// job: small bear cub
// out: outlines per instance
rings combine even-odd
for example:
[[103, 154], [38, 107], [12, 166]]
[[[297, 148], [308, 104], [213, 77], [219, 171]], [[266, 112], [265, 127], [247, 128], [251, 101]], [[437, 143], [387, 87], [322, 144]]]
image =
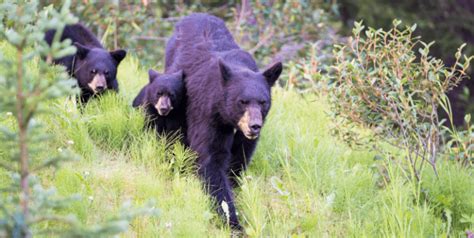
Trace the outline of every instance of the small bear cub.
[[185, 116], [185, 93], [184, 78], [182, 70], [172, 73], [161, 74], [151, 69], [148, 71], [149, 77], [149, 83], [143, 87], [133, 102], [132, 106], [135, 108], [142, 107], [146, 115], [146, 126], [149, 128], [154, 128], [158, 134], [174, 134], [180, 131], [184, 134]]

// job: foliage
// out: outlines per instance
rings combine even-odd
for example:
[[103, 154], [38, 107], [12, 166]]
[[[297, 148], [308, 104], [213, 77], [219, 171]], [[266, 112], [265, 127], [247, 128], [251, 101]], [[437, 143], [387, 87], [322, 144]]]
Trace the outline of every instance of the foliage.
[[160, 19], [163, 14], [162, 4], [160, 2], [144, 5], [140, 2], [127, 0], [128, 1], [75, 1], [73, 9], [75, 13], [86, 26], [90, 27], [99, 38], [105, 47], [110, 49], [125, 48], [131, 53], [137, 55], [142, 62], [151, 65], [159, 64], [163, 61], [165, 45], [167, 39], [166, 36], [170, 35], [173, 29], [174, 22]]
[[[184, 15], [193, 11], [207, 11], [207, 8], [201, 4], [171, 4], [164, 1], [138, 1], [126, 0], [124, 1], [74, 1], [71, 8], [74, 14], [79, 17], [80, 21], [92, 30], [100, 40], [104, 47], [109, 49], [126, 48], [129, 53], [137, 55], [141, 63], [146, 65], [153, 66], [161, 65], [164, 61], [164, 52], [166, 41], [171, 34], [174, 28], [174, 23], [179, 19], [178, 15]], [[44, 4], [50, 4], [61, 5], [63, 1], [44, 1]]]
[[[444, 218], [446, 222], [446, 229], [451, 230], [453, 235], [464, 235], [466, 231], [474, 229], [474, 224], [468, 218], [474, 216], [474, 203], [472, 196], [474, 193], [474, 179], [472, 179], [472, 169], [463, 167], [460, 163], [450, 161], [450, 163], [440, 164], [439, 171], [441, 179], [438, 178], [431, 173], [425, 170], [421, 184], [423, 188], [421, 192], [421, 199], [428, 202], [433, 209], [433, 215]], [[461, 171], [470, 171], [470, 173], [464, 173]]]
[[[436, 164], [440, 149], [440, 120], [437, 112], [440, 105], [448, 104], [445, 93], [457, 85], [466, 75], [465, 71], [469, 66], [470, 58], [463, 56], [461, 52], [464, 45], [459, 48], [455, 55], [456, 62], [453, 67], [446, 67], [441, 60], [429, 56], [429, 50], [432, 43], [427, 44], [412, 35], [417, 25], [400, 29], [400, 21], [395, 20], [392, 29], [386, 30], [369, 28], [364, 32], [364, 26], [360, 23], [356, 23], [353, 30], [354, 38], [350, 39], [348, 45], [338, 47], [335, 53], [337, 63], [334, 67], [334, 81], [330, 95], [333, 108], [334, 118], [338, 120], [338, 134], [346, 136], [345, 140], [356, 143], [367, 143], [362, 138], [373, 140], [382, 140], [402, 150], [410, 166], [411, 175], [420, 181], [420, 171], [426, 162], [436, 171]], [[346, 129], [355, 126], [371, 129], [372, 133], [364, 135], [354, 130]], [[389, 157], [395, 156], [391, 151], [380, 148]], [[420, 46], [418, 54], [413, 50]]]
[[451, 159], [458, 161], [464, 166], [474, 166], [474, 129], [471, 124], [471, 115], [467, 114], [464, 119], [466, 127], [464, 130], [460, 130], [454, 127], [452, 118], [450, 116], [451, 127], [444, 127], [447, 132], [448, 132], [449, 140], [446, 145]]
[[[165, 1], [74, 1], [72, 8], [81, 21], [94, 31], [106, 48], [112, 48], [125, 47], [132, 53], [137, 55], [143, 65], [159, 66], [163, 63], [165, 44], [174, 29], [174, 25], [180, 18], [193, 12], [205, 12], [216, 15], [228, 21], [228, 26], [239, 44], [256, 57], [258, 62], [263, 66], [272, 60], [283, 60], [295, 58], [308, 47], [307, 42], [312, 42], [318, 40], [325, 40], [336, 37], [333, 27], [340, 27], [336, 20], [333, 5], [324, 1], [310, 1], [304, 0], [280, 1], [208, 1], [172, 3]], [[57, 5], [61, 4], [61, 1], [52, 1]], [[228, 12], [221, 9], [232, 9]]]
[[[56, 212], [67, 207], [75, 197], [61, 198], [54, 188], [44, 188], [36, 174], [42, 171], [48, 171], [52, 168], [58, 168], [61, 162], [78, 159], [70, 149], [73, 141], [64, 141], [62, 148], [51, 150], [47, 146], [54, 138], [47, 131], [41, 118], [52, 114], [54, 110], [49, 103], [56, 99], [71, 95], [77, 91], [73, 89], [77, 82], [68, 76], [63, 67], [51, 67], [51, 59], [75, 53], [70, 40], [58, 42], [65, 25], [78, 21], [69, 12], [69, 2], [65, 3], [59, 11], [50, 6], [39, 10], [37, 1], [29, 2], [4, 1], [0, 5], [0, 39], [2, 43], [0, 58], [0, 113], [9, 115], [1, 124], [0, 137], [3, 143], [0, 154], [0, 167], [10, 175], [10, 183], [1, 183], [0, 198], [0, 237], [30, 237], [34, 234], [59, 234], [72, 237], [86, 237], [112, 235], [122, 232], [127, 229], [129, 221], [139, 214], [148, 213], [150, 209], [138, 210], [126, 206], [119, 216], [111, 217], [105, 224], [85, 227], [72, 215], [61, 215]], [[49, 29], [57, 29], [54, 43], [50, 46], [43, 40], [44, 34]], [[53, 226], [38, 230], [43, 224], [55, 224]]]
[[237, 42], [245, 49], [255, 56], [260, 61], [270, 62], [278, 60], [283, 61], [295, 58], [310, 46], [307, 42], [326, 41], [336, 37], [334, 28], [338, 28], [339, 25], [335, 19], [335, 14], [332, 10], [333, 5], [324, 1], [290, 0], [292, 1], [251, 1], [245, 0], [233, 8], [232, 17], [230, 24], [230, 28]]
[[[464, 50], [466, 55], [474, 55], [474, 29], [472, 26], [474, 23], [474, 2], [469, 0], [440, 0], [424, 1], [402, 0], [398, 1], [382, 0], [337, 0], [341, 14], [341, 20], [345, 22], [343, 31], [349, 32], [353, 25], [354, 20], [357, 21], [363, 20], [367, 25], [377, 28], [389, 28], [393, 19], [399, 19], [408, 24], [418, 24], [416, 34], [422, 36], [425, 41], [437, 41], [430, 49], [430, 53], [434, 56], [443, 60], [446, 64], [450, 66], [454, 64], [455, 59], [452, 54], [460, 44], [467, 43], [467, 47]], [[464, 80], [459, 86], [447, 94], [451, 102], [454, 122], [455, 126], [462, 126], [464, 122], [463, 119], [465, 114], [474, 112], [474, 108], [471, 103], [474, 98], [474, 81], [470, 80]], [[471, 66], [467, 71], [471, 78], [474, 76], [474, 67]], [[439, 114], [444, 118], [449, 117], [443, 113]]]
[[320, 95], [327, 95], [332, 79], [325, 77], [333, 72], [332, 67], [335, 63], [335, 57], [333, 54], [334, 47], [332, 44], [338, 42], [340, 43], [345, 42], [341, 39], [336, 40], [326, 41], [318, 41], [310, 45], [310, 46], [306, 51], [306, 56], [304, 57], [293, 60], [287, 63], [286, 77], [280, 79], [280, 83], [287, 86], [288, 88], [295, 89], [302, 94], [307, 93], [314, 93]]
[[[472, 14], [474, 10], [474, 6], [471, 1], [459, 0], [447, 0], [419, 1], [403, 0], [395, 2], [387, 0], [359, 0], [353, 1], [343, 0], [339, 0], [339, 3], [343, 17], [342, 18], [348, 21], [353, 20], [362, 20], [368, 25], [375, 27], [390, 27], [393, 19], [397, 18], [409, 24], [416, 24], [419, 26], [416, 32], [429, 41], [436, 40], [437, 44], [433, 47], [431, 51], [436, 57], [440, 57], [451, 64], [454, 59], [450, 53], [456, 50], [458, 46], [468, 41], [471, 46], [466, 49], [466, 53], [470, 55], [474, 54], [474, 49], [472, 45], [474, 42], [474, 30], [471, 26], [474, 19]], [[351, 27], [350, 23], [346, 21], [346, 26]]]

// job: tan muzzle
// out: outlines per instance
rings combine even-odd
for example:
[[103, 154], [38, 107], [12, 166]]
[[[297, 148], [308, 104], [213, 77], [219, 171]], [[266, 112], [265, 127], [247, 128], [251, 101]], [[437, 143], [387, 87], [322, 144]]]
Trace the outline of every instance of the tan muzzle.
[[88, 85], [89, 87], [94, 93], [98, 93], [103, 91], [107, 89], [107, 85], [105, 77], [103, 74], [96, 74], [92, 80]]
[[167, 116], [173, 109], [170, 98], [167, 96], [160, 96], [156, 104], [154, 106], [158, 112], [160, 116]]
[[263, 121], [262, 119], [262, 115], [260, 109], [257, 107], [247, 107], [247, 108], [244, 114], [240, 119], [238, 122], [238, 126], [240, 130], [241, 130], [245, 137], [251, 140], [258, 138]]

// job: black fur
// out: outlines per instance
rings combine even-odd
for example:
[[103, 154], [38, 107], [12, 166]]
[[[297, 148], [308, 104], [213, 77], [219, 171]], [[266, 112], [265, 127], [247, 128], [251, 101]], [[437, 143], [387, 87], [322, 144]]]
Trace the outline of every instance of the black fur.
[[183, 70], [186, 76], [185, 81], [188, 101], [186, 112], [188, 129], [187, 134], [187, 140], [191, 148], [198, 153], [198, 172], [204, 181], [209, 193], [216, 199], [218, 206], [218, 212], [223, 215], [222, 202], [227, 202], [229, 209], [229, 224], [236, 229], [241, 229], [235, 210], [231, 178], [239, 175], [242, 170], [246, 168], [256, 147], [257, 141], [246, 138], [237, 123], [248, 107], [257, 108], [264, 121], [271, 105], [271, 87], [279, 77], [283, 66], [279, 62], [263, 73], [258, 71], [257, 65], [251, 55], [239, 48], [222, 20], [216, 17], [205, 14], [192, 14], [176, 24], [174, 34], [168, 42], [166, 50], [166, 63], [167, 71]]
[[[81, 24], [75, 24], [66, 26], [60, 38], [60, 40], [70, 39], [77, 49], [76, 55], [69, 55], [58, 59], [54, 59], [53, 63], [64, 65], [70, 75], [77, 79], [79, 87], [81, 90], [80, 100], [84, 103], [88, 101], [91, 97], [100, 93], [95, 94], [91, 88], [88, 85], [92, 80], [95, 74], [103, 74], [106, 79], [107, 88], [118, 92], [118, 85], [116, 77], [117, 67], [126, 55], [126, 51], [122, 50], [111, 51], [111, 52], [106, 51], [91, 31]], [[56, 32], [55, 30], [51, 30], [45, 33], [45, 41], [51, 45]]]
[[[176, 135], [178, 131], [185, 133], [185, 104], [186, 100], [185, 95], [186, 95], [185, 91], [182, 71], [171, 74], [159, 74], [150, 70], [150, 74], [149, 76], [150, 80], [148, 84], [142, 88], [140, 92], [134, 100], [132, 106], [136, 108], [139, 107], [144, 107], [147, 120], [146, 126], [150, 128], [154, 128], [158, 134]], [[170, 97], [173, 108], [167, 116], [160, 116], [157, 110], [153, 105], [158, 101], [159, 95], [167, 95]]]

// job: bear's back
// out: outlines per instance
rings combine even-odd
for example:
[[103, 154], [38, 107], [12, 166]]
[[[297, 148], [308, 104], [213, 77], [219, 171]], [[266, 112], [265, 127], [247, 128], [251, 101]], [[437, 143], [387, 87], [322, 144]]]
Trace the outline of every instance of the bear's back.
[[[61, 41], [65, 40], [66, 39], [71, 39], [72, 43], [77, 42], [83, 45], [93, 48], [103, 48], [103, 47], [96, 37], [91, 31], [81, 24], [77, 23], [78, 24], [67, 25], [64, 29], [63, 33], [61, 37]], [[45, 39], [48, 44], [50, 44], [53, 40], [55, 34], [55, 30], [51, 30], [47, 32], [46, 31]]]
[[181, 44], [193, 46], [194, 45], [204, 45], [210, 52], [219, 52], [240, 49], [238, 45], [235, 42], [231, 34], [228, 30], [223, 20], [214, 16], [202, 13], [194, 13], [182, 19], [177, 25], [177, 36]]
[[214, 65], [213, 62], [219, 58], [224, 60], [229, 64], [239, 67], [244, 67], [256, 72], [258, 69], [253, 57], [247, 52], [241, 49], [236, 43], [233, 37], [227, 28], [223, 20], [217, 17], [203, 13], [195, 13], [181, 19], [176, 25], [175, 32], [168, 42], [166, 52], [166, 69], [173, 71], [177, 69], [182, 69], [189, 74], [193, 74], [203, 70], [205, 72], [213, 71], [207, 67]]

